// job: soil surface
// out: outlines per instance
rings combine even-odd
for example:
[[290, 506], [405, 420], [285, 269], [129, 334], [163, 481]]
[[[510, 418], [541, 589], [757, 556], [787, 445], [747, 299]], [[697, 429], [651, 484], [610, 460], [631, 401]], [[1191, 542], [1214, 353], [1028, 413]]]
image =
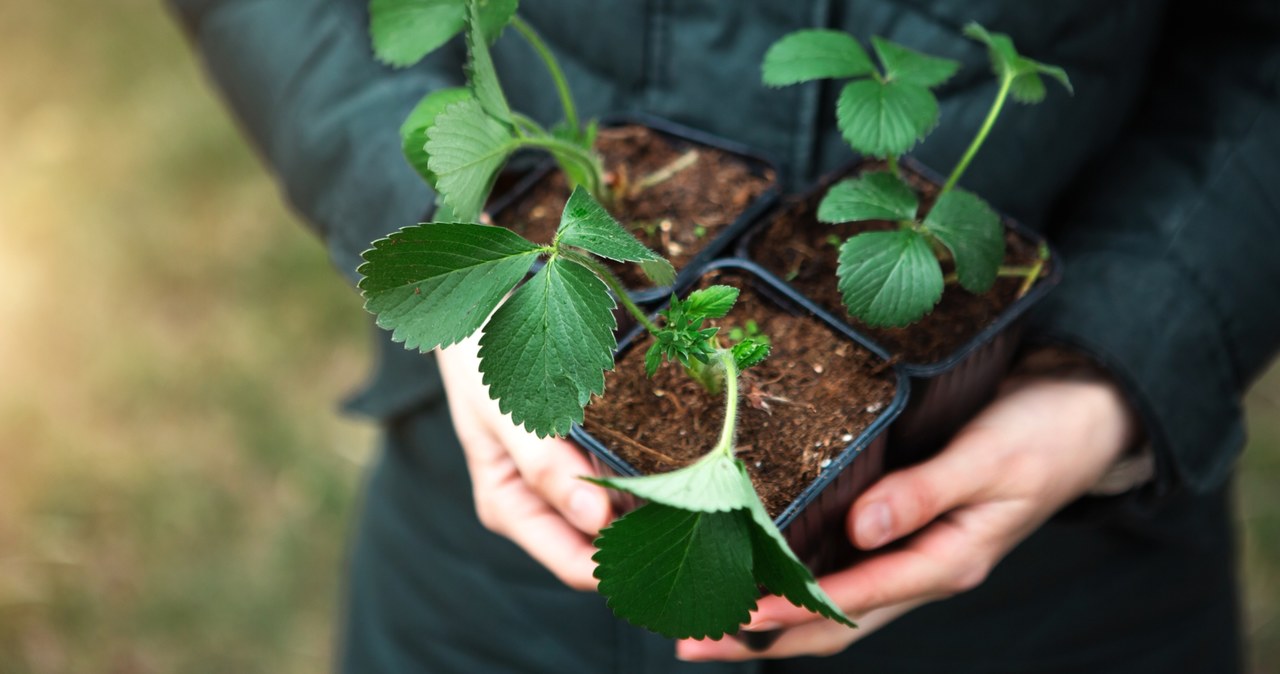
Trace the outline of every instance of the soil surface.
[[[664, 255], [679, 270], [752, 204], [774, 181], [773, 171], [757, 172], [755, 164], [721, 150], [691, 143], [636, 125], [601, 129], [596, 143], [615, 191], [615, 202], [608, 210], [648, 247]], [[562, 172], [553, 171], [534, 185], [526, 197], [495, 216], [495, 222], [539, 244], [551, 242], [570, 192]], [[691, 152], [696, 152], [696, 160], [664, 181], [637, 192], [635, 186], [650, 175], [669, 166]], [[653, 285], [632, 265], [617, 264], [611, 266], [629, 288], [644, 288]]]
[[[722, 335], [752, 319], [772, 341], [773, 351], [767, 360], [741, 374], [737, 454], [744, 462], [770, 515], [776, 516], [818, 476], [823, 467], [891, 405], [896, 389], [895, 377], [884, 361], [809, 315], [794, 315], [751, 287], [750, 277], [729, 271], [712, 273], [701, 285], [720, 283], [742, 288], [740, 299], [729, 316], [716, 322]], [[606, 396], [587, 407], [584, 428], [643, 474], [666, 472], [693, 463], [716, 445], [724, 416], [725, 397], [709, 395], [679, 367], [665, 362], [652, 380], [645, 376], [643, 358], [650, 341], [647, 335], [619, 357], [615, 370], [606, 374]]]
[[[750, 245], [749, 256], [821, 306], [844, 319], [904, 361], [924, 365], [943, 360], [989, 325], [1016, 299], [1023, 278], [998, 278], [992, 290], [975, 296], [954, 283], [947, 284], [939, 304], [920, 321], [904, 328], [876, 328], [868, 326], [848, 315], [835, 281], [840, 242], [860, 232], [895, 229], [897, 225], [888, 221], [871, 221], [830, 225], [816, 220], [817, 207], [827, 190], [825, 185], [810, 194], [788, 200], [780, 208], [764, 230], [757, 233]], [[1005, 265], [1020, 266], [1033, 264], [1037, 257], [1036, 245], [1006, 228]], [[940, 187], [903, 167], [904, 177], [920, 195], [925, 204], [930, 205]], [[870, 160], [859, 165], [838, 180], [866, 171], [883, 170], [885, 164]], [[953, 271], [953, 265], [948, 261], [943, 263], [944, 274]]]

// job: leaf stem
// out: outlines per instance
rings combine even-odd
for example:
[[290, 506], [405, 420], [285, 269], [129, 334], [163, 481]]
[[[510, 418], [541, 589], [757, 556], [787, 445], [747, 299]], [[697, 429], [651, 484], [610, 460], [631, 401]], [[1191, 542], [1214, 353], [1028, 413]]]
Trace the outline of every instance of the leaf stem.
[[726, 405], [724, 420], [720, 437], [714, 450], [722, 453], [731, 458], [734, 454], [734, 439], [738, 406], [738, 372], [736, 363], [731, 349], [718, 349], [715, 354], [724, 369], [724, 373]]
[[576, 133], [581, 133], [581, 128], [575, 105], [566, 79], [556, 59], [541, 37], [530, 24], [518, 16], [512, 16], [512, 25], [539, 55], [553, 79], [563, 107], [567, 125], [574, 129]]
[[584, 266], [601, 278], [628, 312], [650, 333], [656, 335], [659, 329], [639, 307], [630, 298], [625, 287], [612, 271], [590, 255], [567, 249], [559, 249], [557, 253]]
[[895, 155], [890, 155], [887, 159], [888, 167], [891, 173], [896, 177], [901, 177], [899, 166], [898, 157]]
[[519, 141], [526, 146], [544, 149], [550, 152], [554, 155], [563, 156], [574, 161], [586, 169], [591, 183], [585, 186], [598, 200], [607, 203], [611, 200], [608, 194], [603, 192], [605, 185], [603, 175], [604, 171], [599, 159], [594, 153], [577, 144], [544, 135], [523, 138]]
[[516, 111], [512, 111], [512, 119], [517, 129], [527, 133], [546, 136], [547, 132], [537, 122], [530, 117]]
[[1009, 93], [1014, 77], [1011, 73], [1005, 72], [1002, 76], [999, 89], [995, 99], [984, 121], [977, 134], [948, 178], [938, 195], [939, 198], [952, 189], [966, 169], [984, 142], [1000, 113]]

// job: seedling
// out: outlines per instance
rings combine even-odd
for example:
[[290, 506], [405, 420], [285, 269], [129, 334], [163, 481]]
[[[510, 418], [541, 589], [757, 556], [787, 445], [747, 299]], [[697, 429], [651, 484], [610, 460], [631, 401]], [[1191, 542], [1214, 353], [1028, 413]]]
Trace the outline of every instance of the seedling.
[[[615, 297], [655, 339], [644, 360], [650, 376], [666, 360], [680, 365], [710, 393], [725, 395], [725, 421], [714, 448], [692, 465], [669, 473], [630, 478], [599, 478], [592, 481], [648, 499], [648, 503], [613, 522], [597, 539], [598, 586], [617, 615], [670, 637], [720, 637], [747, 621], [762, 586], [826, 617], [851, 625], [789, 548], [755, 492], [742, 461], [734, 457], [739, 372], [766, 359], [770, 344], [756, 329], [721, 343], [717, 330], [705, 322], [726, 316], [739, 296], [735, 288], [714, 285], [672, 302], [655, 323], [629, 299], [626, 290], [601, 261], [636, 262], [655, 284], [670, 284], [675, 269], [627, 231], [581, 186], [570, 197], [553, 241], [541, 246], [503, 228], [468, 223], [436, 222], [408, 227], [374, 243], [359, 271], [367, 308], [395, 340], [424, 351], [453, 344], [480, 330], [480, 370], [491, 395], [514, 422], [541, 436], [567, 434], [593, 396], [604, 395], [604, 371], [613, 367]], [[521, 283], [538, 258], [546, 264], [528, 280]]]
[[[865, 232], [851, 237], [840, 246], [838, 285], [849, 312], [870, 326], [903, 327], [923, 317], [939, 302], [946, 282], [953, 280], [966, 290], [976, 294], [989, 291], [998, 276], [1022, 276], [1024, 293], [1044, 270], [1047, 251], [1042, 249], [1040, 261], [1027, 267], [1001, 267], [1005, 252], [1003, 229], [995, 211], [980, 197], [955, 186], [981, 147], [1009, 97], [1020, 103], [1037, 103], [1047, 95], [1041, 74], [1057, 79], [1070, 93], [1073, 88], [1064, 70], [1019, 55], [1009, 37], [970, 22], [963, 34], [986, 45], [1000, 86], [990, 109], [975, 137], [938, 192], [932, 206], [925, 205], [901, 176], [898, 159], [937, 126], [938, 104], [932, 90], [950, 78], [960, 66], [955, 61], [929, 56], [874, 36], [871, 41], [879, 63], [878, 68], [855, 38], [839, 31], [809, 30], [788, 34], [767, 50], [762, 69], [764, 84], [778, 86], [829, 78], [858, 78], [843, 87], [837, 103], [837, 124], [847, 142], [859, 153], [885, 160], [889, 170], [868, 173], [833, 185], [818, 207], [818, 220], [831, 223], [885, 220], [898, 224], [897, 230]], [[942, 262], [950, 258], [955, 274], [944, 277]]]
[[[593, 149], [597, 128], [596, 121], [581, 123], [568, 83], [554, 55], [534, 29], [516, 14], [517, 0], [370, 0], [370, 30], [376, 56], [387, 64], [399, 67], [411, 66], [461, 32], [465, 35], [468, 59], [466, 87], [440, 89], [424, 96], [400, 128], [403, 150], [410, 163], [440, 196], [436, 218], [445, 221], [476, 222], [501, 168], [515, 151], [531, 147], [551, 153], [572, 186], [581, 185], [606, 204], [612, 199], [599, 155]], [[550, 73], [563, 108], [564, 120], [550, 129], [543, 128], [533, 119], [510, 108], [493, 65], [488, 47], [510, 25], [529, 43]]]

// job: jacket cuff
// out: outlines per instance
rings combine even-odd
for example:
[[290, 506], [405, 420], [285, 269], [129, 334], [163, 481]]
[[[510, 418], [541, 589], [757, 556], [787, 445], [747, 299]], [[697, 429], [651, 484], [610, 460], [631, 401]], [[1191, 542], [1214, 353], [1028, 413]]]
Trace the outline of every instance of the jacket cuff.
[[1063, 344], [1088, 353], [1114, 376], [1139, 418], [1155, 457], [1155, 480], [1144, 492], [1159, 499], [1184, 491], [1207, 494], [1225, 483], [1244, 443], [1239, 384], [1232, 380], [1234, 370], [1222, 329], [1213, 319], [1216, 313], [1187, 273], [1174, 262], [1161, 256], [1141, 257], [1114, 251], [1084, 251], [1069, 257], [1062, 285], [1031, 314], [1030, 340]]

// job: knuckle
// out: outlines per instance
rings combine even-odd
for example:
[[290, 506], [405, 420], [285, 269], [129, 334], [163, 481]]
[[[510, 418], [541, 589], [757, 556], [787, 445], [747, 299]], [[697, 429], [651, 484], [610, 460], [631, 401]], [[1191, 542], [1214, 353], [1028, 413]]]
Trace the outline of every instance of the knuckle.
[[982, 563], [971, 563], [952, 578], [947, 588], [950, 594], [958, 594], [970, 591], [978, 587], [987, 579], [990, 569], [989, 565]]

